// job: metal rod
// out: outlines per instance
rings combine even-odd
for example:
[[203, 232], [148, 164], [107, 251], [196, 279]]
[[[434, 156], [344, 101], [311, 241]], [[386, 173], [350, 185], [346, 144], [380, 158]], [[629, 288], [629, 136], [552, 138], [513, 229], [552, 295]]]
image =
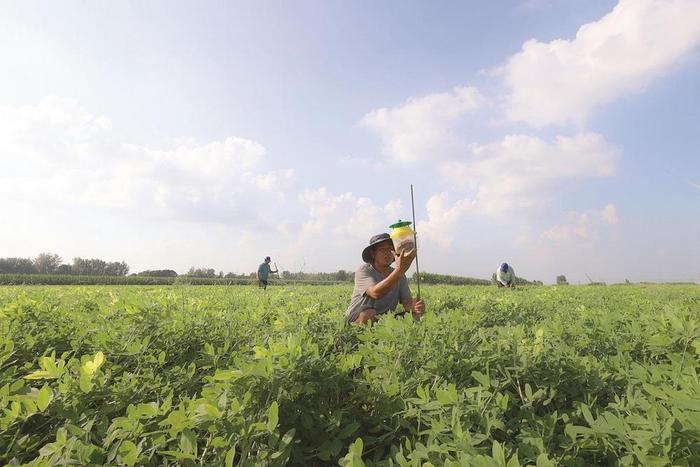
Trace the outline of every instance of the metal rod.
[[414, 248], [416, 248], [416, 253], [415, 262], [416, 268], [417, 290], [417, 299], [420, 299], [421, 295], [420, 290], [420, 278], [418, 261], [417, 246], [416, 222], [415, 217], [414, 197], [413, 190], [413, 184], [410, 185], [411, 194], [412, 214], [413, 218], [414, 232]]

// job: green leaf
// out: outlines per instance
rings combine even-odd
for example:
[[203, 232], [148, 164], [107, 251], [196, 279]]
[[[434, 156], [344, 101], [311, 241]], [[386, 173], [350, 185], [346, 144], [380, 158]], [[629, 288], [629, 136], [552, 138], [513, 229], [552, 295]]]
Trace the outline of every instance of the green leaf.
[[498, 441], [494, 441], [492, 448], [492, 456], [496, 461], [499, 465], [504, 467], [506, 466], [505, 453], [502, 445]]
[[547, 454], [546, 453], [542, 453], [537, 457], [536, 462], [536, 467], [556, 467], [556, 463], [548, 458]]
[[281, 450], [285, 449], [287, 446], [293, 442], [296, 429], [292, 428], [292, 429], [288, 430], [282, 437], [278, 445], [278, 449]]
[[269, 408], [267, 412], [268, 417], [267, 426], [268, 431], [273, 432], [277, 426], [279, 415], [279, 409], [278, 404], [275, 400]]
[[225, 466], [228, 467], [233, 467], [233, 463], [235, 454], [235, 450], [232, 448], [227, 451], [225, 458]]
[[39, 391], [37, 395], [37, 406], [42, 413], [46, 409], [53, 398], [53, 393], [51, 389], [45, 384]]
[[354, 433], [360, 426], [360, 424], [356, 422], [353, 422], [343, 428], [338, 435], [339, 440], [340, 439], [344, 439], [348, 437]]
[[481, 386], [488, 388], [490, 385], [490, 380], [488, 376], [483, 374], [482, 373], [477, 371], [473, 371], [471, 374], [472, 378], [473, 377], [479, 382]]
[[588, 425], [592, 427], [593, 426], [595, 422], [591, 413], [587, 405], [585, 404], [581, 404], [581, 410], [584, 418], [588, 424]]
[[92, 381], [90, 376], [82, 372], [81, 373], [79, 380], [79, 385], [81, 390], [85, 393], [89, 393], [91, 390], [93, 386]]
[[179, 444], [180, 450], [187, 454], [190, 454], [196, 456], [197, 454], [197, 441], [195, 435], [191, 430], [187, 429], [182, 432], [180, 436], [180, 440]]
[[65, 428], [61, 427], [56, 432], [56, 442], [64, 445], [67, 439], [67, 431]]
[[238, 379], [243, 376], [243, 372], [237, 369], [231, 370], [217, 370], [213, 377], [212, 377], [214, 381], [232, 381]]
[[150, 403], [146, 404], [142, 403], [136, 406], [135, 412], [139, 418], [140, 417], [151, 418], [158, 415], [158, 410], [157, 403]]
[[580, 435], [589, 436], [596, 432], [590, 428], [571, 424], [567, 424], [564, 429], [565, 433], [573, 442], [577, 442], [577, 437], [580, 433]]
[[85, 373], [91, 377], [95, 374], [100, 367], [101, 367], [105, 360], [103, 352], [97, 352], [92, 360], [88, 360], [83, 364], [82, 368]]
[[520, 465], [517, 453], [510, 458], [510, 459], [507, 464], [507, 467], [520, 467]]
[[56, 377], [57, 376], [53, 376], [50, 372], [43, 370], [37, 370], [30, 374], [25, 376], [24, 378], [28, 380], [47, 379], [55, 379]]
[[173, 457], [179, 460], [196, 460], [196, 457], [194, 455], [182, 452], [180, 451], [166, 450], [164, 451], [157, 451], [158, 453], [159, 454]]
[[340, 466], [353, 467], [365, 467], [365, 464], [362, 459], [363, 446], [363, 442], [361, 438], [357, 438], [353, 444], [349, 447], [348, 452], [344, 458], [339, 461]]
[[122, 442], [118, 452], [119, 456], [123, 462], [127, 465], [132, 466], [136, 463], [138, 456], [138, 451], [136, 445], [132, 442], [127, 440]]

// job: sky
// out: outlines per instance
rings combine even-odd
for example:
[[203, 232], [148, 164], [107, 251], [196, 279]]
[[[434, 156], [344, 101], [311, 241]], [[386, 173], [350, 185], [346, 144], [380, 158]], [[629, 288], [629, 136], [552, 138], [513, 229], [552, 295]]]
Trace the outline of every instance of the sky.
[[57, 253], [68, 263], [74, 256], [127, 262], [133, 271], [168, 268], [183, 273], [193, 266], [238, 273], [253, 272], [267, 254], [281, 270], [313, 272], [357, 269], [370, 235], [386, 231], [397, 219], [411, 219], [410, 185], [414, 187], [420, 271], [487, 278], [506, 260], [520, 277], [552, 283], [562, 273], [572, 282], [700, 281], [700, 2], [693, 0], [505, 0], [489, 2], [338, 1], [252, 2], [185, 1], [63, 2], [2, 0], [0, 20], [0, 257], [33, 257], [43, 252]]

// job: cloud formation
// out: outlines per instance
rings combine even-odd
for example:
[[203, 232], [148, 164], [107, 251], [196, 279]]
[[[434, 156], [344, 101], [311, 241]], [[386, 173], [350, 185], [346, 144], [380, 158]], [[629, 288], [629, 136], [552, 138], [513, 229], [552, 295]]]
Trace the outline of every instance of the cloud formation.
[[483, 99], [480, 93], [474, 87], [457, 87], [450, 92], [430, 94], [425, 96], [409, 98], [403, 105], [392, 108], [380, 108], [371, 111], [364, 116], [360, 123], [378, 134], [382, 139], [384, 153], [391, 159], [401, 162], [415, 162], [431, 158], [440, 158], [454, 151], [455, 147], [459, 145], [459, 138], [452, 134], [453, 125], [462, 117], [480, 107]]
[[475, 205], [475, 201], [468, 199], [461, 199], [450, 205], [448, 193], [444, 192], [429, 198], [426, 204], [426, 209], [428, 217], [427, 221], [418, 222], [416, 230], [420, 235], [420, 239], [435, 244], [441, 249], [446, 250], [453, 246], [455, 235], [455, 227], [463, 220], [464, 216], [474, 209]]
[[317, 237], [332, 238], [338, 241], [365, 242], [371, 235], [389, 230], [387, 224], [388, 220], [397, 219], [402, 211], [402, 204], [400, 200], [391, 200], [383, 205], [379, 205], [369, 198], [350, 193], [334, 194], [324, 187], [304, 190], [299, 196], [299, 201], [308, 211], [309, 220], [302, 225], [302, 237], [311, 238]]
[[524, 43], [520, 52], [510, 57], [505, 66], [499, 70], [508, 89], [505, 110], [508, 118], [538, 127], [571, 123], [583, 124], [594, 109], [630, 93], [637, 92], [671, 69], [700, 44], [700, 3], [696, 0], [621, 0], [612, 11], [597, 21], [583, 25], [572, 40], [558, 39], [547, 43], [532, 39]]
[[579, 177], [606, 177], [614, 174], [620, 155], [619, 149], [607, 143], [601, 135], [594, 133], [583, 133], [570, 137], [559, 136], [552, 143], [530, 135], [508, 135], [501, 141], [473, 147], [471, 153], [461, 160], [445, 163], [441, 168], [443, 176], [459, 186], [473, 191], [479, 212], [494, 217], [500, 217], [514, 210], [540, 206], [551, 192], [562, 181]]
[[547, 239], [556, 243], [563, 243], [575, 241], [591, 240], [597, 236], [605, 226], [613, 225], [617, 225], [619, 221], [616, 207], [612, 204], [608, 204], [601, 210], [588, 210], [584, 212], [572, 212], [568, 213], [566, 222], [552, 227], [546, 230], [542, 235]]
[[265, 171], [266, 149], [257, 142], [238, 137], [231, 137], [203, 144], [187, 143], [171, 148], [153, 148], [120, 141], [106, 117], [93, 115], [73, 100], [50, 96], [38, 105], [0, 109], [0, 194], [27, 203], [41, 205], [55, 203], [65, 206], [118, 210], [127, 213], [165, 219], [225, 223], [232, 226], [242, 221], [253, 223], [264, 222], [260, 212], [265, 206], [280, 200], [294, 184], [295, 175], [292, 169]]

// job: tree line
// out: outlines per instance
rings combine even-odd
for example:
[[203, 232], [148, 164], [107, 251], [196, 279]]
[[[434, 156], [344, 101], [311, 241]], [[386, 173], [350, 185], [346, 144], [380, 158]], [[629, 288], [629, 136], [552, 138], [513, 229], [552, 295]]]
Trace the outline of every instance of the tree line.
[[90, 259], [75, 257], [70, 264], [64, 264], [62, 259], [59, 255], [51, 253], [41, 253], [35, 259], [27, 258], [0, 258], [0, 273], [5, 274], [47, 274], [70, 275], [118, 276], [126, 276], [129, 272], [129, 267], [127, 263], [123, 261], [118, 261], [110, 262], [95, 258]]
[[[130, 268], [128, 264], [123, 261], [108, 262], [97, 258], [88, 259], [77, 257], [73, 258], [71, 264], [64, 264], [62, 259], [59, 255], [51, 253], [41, 253], [35, 258], [0, 258], [0, 274], [30, 274], [96, 276], [128, 276]], [[255, 280], [255, 272], [240, 274], [229, 272], [217, 271], [213, 268], [192, 266], [185, 274], [181, 275], [171, 269], [147, 270], [129, 275], [134, 276], [162, 278], [188, 277], [202, 279], [227, 279], [237, 281]], [[277, 278], [281, 281], [300, 282], [352, 282], [354, 278], [354, 273], [342, 269], [335, 272], [291, 272], [286, 270], [272, 276], [273, 280]], [[446, 275], [423, 272], [421, 276], [421, 281], [427, 284], [472, 285], [488, 285], [495, 282], [495, 273], [491, 280], [459, 276]], [[531, 281], [518, 277], [515, 281], [522, 285], [542, 285], [542, 281]], [[567, 284], [565, 276], [557, 276], [557, 284]], [[417, 275], [413, 274], [412, 279], [416, 279]]]

